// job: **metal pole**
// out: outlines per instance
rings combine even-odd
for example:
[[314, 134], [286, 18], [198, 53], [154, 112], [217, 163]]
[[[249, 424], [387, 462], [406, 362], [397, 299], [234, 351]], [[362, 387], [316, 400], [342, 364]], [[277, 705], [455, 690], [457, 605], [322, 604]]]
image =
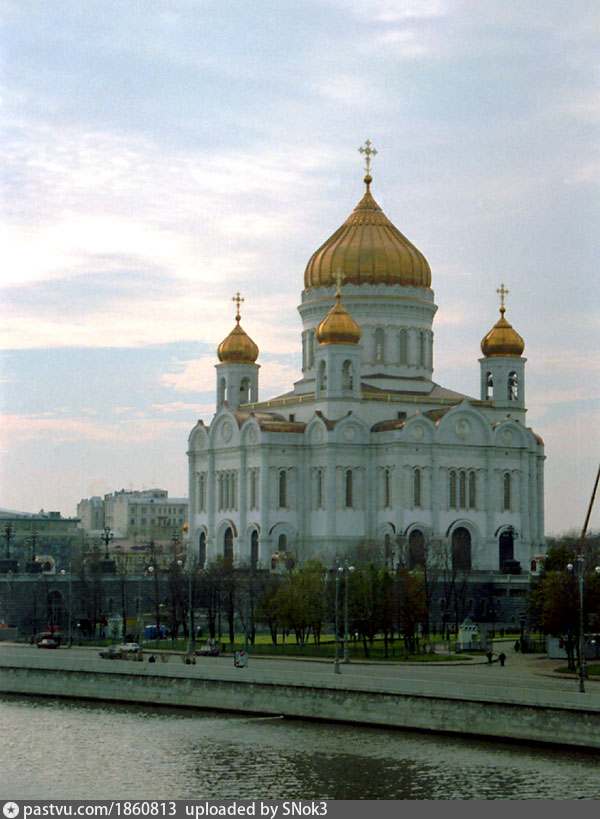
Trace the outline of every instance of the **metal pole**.
[[580, 607], [579, 630], [579, 660], [580, 658], [579, 671], [580, 681], [579, 688], [580, 692], [585, 692], [584, 679], [587, 679], [587, 666], [585, 654], [584, 616], [584, 557], [582, 552], [578, 556], [579, 586]]
[[70, 560], [69, 567], [69, 606], [68, 629], [68, 648], [70, 649], [72, 646], [72, 564]]
[[348, 589], [349, 573], [352, 568], [348, 564], [347, 560], [344, 567], [345, 571], [345, 618], [344, 641], [344, 658], [343, 660], [344, 664], [349, 664], [349, 612]]
[[138, 606], [138, 661], [143, 661], [143, 631], [142, 608], [142, 568], [140, 567], [139, 583]]
[[334, 673], [340, 674], [339, 653], [339, 626], [338, 617], [339, 595], [339, 572], [336, 567], [335, 580], [335, 650]]
[[188, 655], [192, 656], [194, 648], [193, 621], [193, 606], [192, 583], [192, 566], [190, 560], [189, 571], [189, 599], [188, 603], [189, 611], [188, 640]]

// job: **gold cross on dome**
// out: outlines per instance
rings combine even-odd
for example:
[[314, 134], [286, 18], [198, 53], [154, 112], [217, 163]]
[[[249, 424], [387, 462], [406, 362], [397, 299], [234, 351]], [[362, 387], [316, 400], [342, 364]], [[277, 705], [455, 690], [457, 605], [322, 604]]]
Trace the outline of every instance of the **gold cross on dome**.
[[501, 288], [498, 288], [496, 292], [500, 295], [501, 299], [501, 309], [500, 307], [501, 313], [505, 311], [504, 297], [509, 294], [509, 290], [505, 288], [504, 284], [502, 283], [500, 287]]
[[364, 146], [359, 147], [358, 151], [365, 155], [365, 169], [367, 174], [371, 173], [370, 172], [370, 168], [371, 156], [377, 155], [377, 150], [371, 147], [371, 143], [368, 138], [365, 142]]
[[240, 312], [240, 304], [246, 300], [240, 295], [239, 290], [233, 298], [232, 296], [232, 301], [236, 302], [236, 321], [240, 321], [241, 317]]
[[341, 295], [341, 287], [344, 277], [342, 273], [340, 268], [338, 267], [333, 277], [334, 281], [335, 281], [337, 286], [337, 290], [336, 294], [337, 296]]

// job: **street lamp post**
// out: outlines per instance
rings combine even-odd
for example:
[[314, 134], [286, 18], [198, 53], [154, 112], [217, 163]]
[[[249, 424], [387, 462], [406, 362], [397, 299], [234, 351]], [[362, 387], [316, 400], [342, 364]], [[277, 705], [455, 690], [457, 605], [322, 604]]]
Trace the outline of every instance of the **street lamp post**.
[[340, 674], [339, 653], [339, 621], [338, 617], [339, 601], [339, 573], [336, 568], [335, 577], [335, 650], [334, 669], [334, 673]]
[[[138, 661], [143, 661], [143, 640], [144, 636], [143, 632], [144, 628], [142, 602], [142, 580], [144, 573], [143, 569], [140, 569], [138, 597]], [[151, 565], [147, 567], [147, 572], [151, 574], [155, 568]]]
[[[68, 628], [67, 647], [70, 649], [72, 646], [71, 625], [72, 615], [72, 577], [71, 564], [69, 561], [69, 578], [68, 582], [69, 588], [69, 595], [68, 618]], [[64, 578], [66, 572], [63, 568], [60, 573]]]
[[[587, 660], [585, 654], [584, 612], [584, 574], [585, 570], [583, 553], [581, 551], [576, 554], [578, 583], [579, 589], [579, 638], [578, 642], [579, 650], [579, 691], [583, 693], [585, 692], [584, 680], [588, 678], [587, 669]], [[573, 572], [574, 568], [574, 564], [570, 562], [567, 566], [568, 572]], [[595, 566], [595, 573], [600, 577], [600, 566]]]
[[105, 546], [105, 554], [104, 558], [107, 562], [109, 559], [109, 551], [108, 547], [109, 543], [114, 539], [114, 535], [110, 529], [110, 527], [106, 526], [101, 537], [102, 542], [104, 542]]
[[341, 570], [343, 571], [345, 579], [345, 619], [343, 660], [344, 664], [348, 664], [350, 662], [349, 657], [349, 611], [348, 588], [348, 583], [349, 573], [354, 572], [354, 567], [349, 565], [347, 559]]

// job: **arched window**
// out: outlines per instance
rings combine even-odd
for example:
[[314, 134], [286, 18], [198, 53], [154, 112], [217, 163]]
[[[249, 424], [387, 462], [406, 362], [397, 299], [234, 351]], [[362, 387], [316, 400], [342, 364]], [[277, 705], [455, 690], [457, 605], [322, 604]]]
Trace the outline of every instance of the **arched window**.
[[220, 472], [218, 476], [219, 505], [218, 505], [220, 510], [224, 510], [224, 473]]
[[315, 509], [321, 509], [324, 507], [323, 496], [324, 498], [323, 485], [323, 470], [318, 468], [316, 472], [315, 499]]
[[453, 469], [449, 474], [449, 509], [457, 509], [457, 478], [456, 473]]
[[469, 493], [468, 504], [469, 508], [474, 509], [476, 508], [476, 477], [475, 473], [472, 469], [468, 474], [468, 495]]
[[252, 571], [256, 570], [258, 565], [258, 531], [254, 529], [251, 536], [250, 565]]
[[218, 404], [221, 405], [225, 402], [226, 398], [226, 379], [223, 377], [219, 379], [218, 386]]
[[469, 531], [463, 527], [457, 527], [452, 534], [452, 564], [453, 570], [460, 570], [467, 571], [471, 569], [471, 536]]
[[200, 512], [205, 511], [206, 499], [206, 477], [204, 473], [203, 473], [198, 476], [198, 508]]
[[249, 502], [250, 509], [258, 509], [258, 482], [257, 469], [250, 469]]
[[503, 511], [510, 511], [511, 507], [511, 478], [510, 473], [504, 473], [503, 482]]
[[493, 399], [494, 389], [492, 372], [488, 372], [486, 375], [485, 386], [486, 386], [485, 395], [485, 399], [488, 400]]
[[281, 552], [286, 552], [287, 550], [287, 536], [284, 534], [280, 534], [278, 540], [278, 551]]
[[514, 401], [518, 400], [518, 377], [516, 372], [513, 371], [508, 374], [507, 390], [508, 394], [507, 397], [509, 401]]
[[466, 474], [464, 470], [461, 470], [459, 474], [459, 508], [466, 508]]
[[384, 332], [382, 328], [377, 328], [375, 331], [375, 362], [384, 362]]
[[314, 366], [314, 360], [315, 338], [315, 330], [310, 330], [308, 334], [308, 351], [307, 349], [308, 357], [308, 367], [311, 368]]
[[510, 529], [501, 533], [499, 539], [499, 570], [502, 572], [505, 562], [514, 559], [514, 532]]
[[419, 342], [419, 366], [424, 367], [426, 364], [426, 335], [425, 331], [420, 331], [418, 336]]
[[225, 565], [230, 568], [233, 566], [233, 533], [231, 527], [228, 527], [226, 530], [224, 535], [223, 550]]
[[348, 469], [345, 473], [345, 508], [353, 508], [353, 477], [352, 470]]
[[400, 365], [408, 363], [408, 335], [406, 329], [401, 329], [399, 335], [399, 361]]
[[391, 474], [390, 469], [384, 469], [384, 480], [383, 505], [386, 509], [391, 507]]
[[318, 373], [318, 377], [317, 390], [320, 391], [325, 390], [327, 382], [326, 363], [324, 360], [321, 360], [319, 364]]
[[247, 403], [250, 398], [250, 379], [246, 377], [242, 379], [240, 387], [240, 403]]
[[285, 470], [281, 470], [279, 473], [279, 508], [287, 508], [287, 476]]
[[419, 566], [420, 567], [425, 567], [425, 544], [423, 532], [419, 529], [415, 529], [409, 534], [408, 551], [408, 568], [412, 570]]
[[229, 509], [230, 505], [230, 473], [224, 473], [223, 480], [223, 509]]
[[343, 363], [342, 370], [342, 388], [346, 390], [352, 390], [353, 386], [353, 370], [351, 361], [347, 360]]
[[418, 468], [413, 471], [413, 507], [421, 507], [421, 472]]
[[199, 569], [204, 569], [206, 560], [206, 535], [204, 531], [201, 531], [199, 538], [199, 550], [198, 565]]

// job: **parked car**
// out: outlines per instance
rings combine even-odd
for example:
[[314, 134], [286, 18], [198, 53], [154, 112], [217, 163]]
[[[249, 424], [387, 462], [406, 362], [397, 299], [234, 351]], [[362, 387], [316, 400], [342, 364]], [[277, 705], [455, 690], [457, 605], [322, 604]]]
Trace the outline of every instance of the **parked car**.
[[60, 640], [54, 637], [44, 637], [37, 642], [37, 647], [45, 649], [55, 649], [59, 648], [60, 644]]
[[220, 653], [220, 647], [218, 643], [214, 640], [208, 640], [205, 645], [198, 649], [195, 653], [202, 656], [218, 656]]
[[137, 643], [127, 643], [120, 645], [112, 645], [107, 647], [99, 652], [99, 656], [106, 659], [127, 659], [136, 656], [139, 651], [139, 647]]

